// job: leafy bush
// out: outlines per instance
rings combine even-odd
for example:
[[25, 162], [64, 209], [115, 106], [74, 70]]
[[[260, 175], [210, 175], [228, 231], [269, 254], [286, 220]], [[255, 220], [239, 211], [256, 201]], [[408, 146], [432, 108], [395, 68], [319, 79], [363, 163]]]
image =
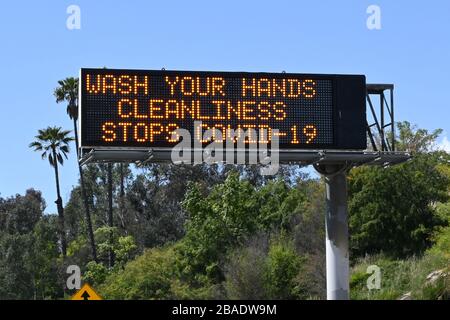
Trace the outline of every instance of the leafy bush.
[[297, 254], [292, 241], [286, 235], [280, 236], [274, 236], [272, 241], [269, 240], [267, 235], [261, 234], [252, 239], [247, 245], [236, 249], [228, 256], [229, 260], [225, 268], [225, 287], [228, 299], [304, 299], [313, 296], [307, 284], [309, 277], [307, 270], [308, 259]]
[[300, 258], [295, 251], [292, 243], [285, 240], [282, 240], [271, 243], [265, 265], [264, 276], [264, 286], [266, 290], [268, 298], [273, 299], [294, 299], [298, 298], [300, 293], [295, 281], [295, 280], [301, 269], [304, 259]]
[[431, 254], [438, 255], [436, 256], [441, 256], [449, 261], [450, 261], [450, 227], [446, 227], [437, 235], [435, 237], [436, 244], [428, 251]]
[[101, 263], [97, 263], [93, 261], [90, 261], [86, 266], [86, 270], [83, 276], [83, 281], [90, 284], [91, 285], [95, 286], [100, 284], [104, 282], [109, 273], [108, 269], [102, 264]]
[[250, 240], [247, 245], [236, 249], [231, 252], [227, 258], [228, 260], [225, 266], [225, 288], [228, 299], [263, 299], [267, 298], [264, 285], [264, 270], [267, 257], [269, 243], [267, 235], [258, 235]]
[[176, 258], [172, 247], [167, 247], [163, 248], [156, 248], [147, 250], [139, 257], [125, 265], [124, 269], [113, 272], [99, 289], [104, 298], [109, 299], [167, 299], [174, 298], [171, 288], [171, 284], [175, 274], [174, 266]]
[[177, 252], [177, 248], [178, 244], [159, 248], [148, 249], [141, 255], [126, 264], [123, 269], [117, 269], [110, 274], [99, 288], [99, 292], [107, 299], [206, 299], [210, 299], [217, 295], [217, 286], [208, 281], [205, 277], [200, 281], [201, 285], [196, 287], [191, 286], [188, 282], [184, 282], [179, 272], [180, 258]]

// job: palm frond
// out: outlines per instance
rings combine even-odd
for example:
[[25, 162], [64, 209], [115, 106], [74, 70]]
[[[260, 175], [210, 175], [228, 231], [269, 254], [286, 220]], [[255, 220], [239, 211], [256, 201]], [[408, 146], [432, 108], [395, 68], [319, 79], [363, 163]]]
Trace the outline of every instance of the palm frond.
[[66, 137], [68, 138], [64, 138], [62, 141], [63, 144], [67, 145], [71, 142], [75, 140], [75, 138], [73, 137]]
[[60, 164], [63, 165], [64, 160], [60, 153], [57, 154], [57, 159]]
[[71, 152], [70, 151], [69, 146], [65, 145], [60, 147], [60, 151], [63, 153], [67, 160], [67, 153]]
[[34, 151], [41, 151], [43, 148], [42, 144], [38, 141], [34, 141], [29, 144], [30, 149], [31, 148], [34, 148]]
[[52, 154], [49, 154], [48, 157], [49, 162], [52, 167], [55, 167], [55, 163], [54, 158]]
[[65, 130], [60, 133], [60, 134], [65, 137], [66, 136], [71, 133], [71, 130]]

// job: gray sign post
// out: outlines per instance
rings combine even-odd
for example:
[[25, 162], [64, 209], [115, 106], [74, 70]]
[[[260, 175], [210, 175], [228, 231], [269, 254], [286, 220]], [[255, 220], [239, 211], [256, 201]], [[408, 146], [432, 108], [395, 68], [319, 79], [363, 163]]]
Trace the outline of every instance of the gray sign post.
[[317, 171], [324, 176], [326, 185], [326, 212], [325, 216], [326, 230], [326, 264], [327, 286], [327, 300], [345, 300], [349, 299], [349, 245], [348, 220], [346, 175], [348, 166], [344, 165], [326, 165], [324, 166], [316, 166]]

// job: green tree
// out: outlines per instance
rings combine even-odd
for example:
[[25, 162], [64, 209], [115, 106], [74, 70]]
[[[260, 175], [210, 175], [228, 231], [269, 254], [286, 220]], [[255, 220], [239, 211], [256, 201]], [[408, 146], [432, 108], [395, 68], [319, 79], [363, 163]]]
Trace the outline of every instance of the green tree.
[[66, 274], [61, 274], [62, 267], [57, 245], [58, 235], [58, 224], [55, 215], [44, 215], [34, 227], [33, 236], [34, 240], [30, 250], [32, 250], [32, 259], [28, 265], [33, 275], [34, 299], [53, 299], [62, 297], [64, 293], [62, 285], [65, 281]]
[[[99, 228], [95, 232], [96, 237], [98, 240], [98, 249], [99, 257], [103, 260], [109, 262], [109, 258], [111, 251], [117, 260], [117, 267], [122, 267], [130, 260], [132, 260], [137, 252], [137, 247], [134, 240], [133, 236], [121, 236], [117, 227], [112, 227], [107, 226]], [[111, 268], [113, 266], [108, 266]]]
[[439, 226], [445, 225], [445, 221], [437, 215], [435, 203], [440, 202], [445, 202], [448, 197], [447, 188], [449, 181], [436, 167], [440, 162], [440, 154], [417, 154], [412, 161], [391, 168], [363, 167], [354, 169], [349, 176], [349, 203], [351, 243], [352, 253], [357, 256], [362, 256], [367, 253], [372, 254], [380, 252], [397, 257], [402, 257], [421, 253], [432, 244], [432, 236]]
[[0, 284], [0, 297], [3, 299], [32, 299], [34, 290], [33, 285], [33, 275], [29, 267], [32, 252], [33, 240], [32, 233], [25, 234], [5, 234], [0, 237]]
[[412, 125], [407, 120], [402, 122], [398, 122], [397, 125], [398, 135], [396, 139], [396, 148], [397, 150], [413, 152], [414, 153], [421, 153], [433, 151], [435, 147], [435, 142], [438, 137], [442, 132], [442, 129], [436, 129], [430, 133], [427, 129], [419, 129], [416, 125]]
[[63, 165], [64, 160], [69, 152], [69, 143], [74, 139], [69, 136], [70, 131], [63, 130], [59, 127], [47, 127], [49, 128], [39, 130], [37, 135], [35, 136], [35, 140], [28, 146], [34, 149], [34, 151], [41, 152], [42, 159], [48, 158], [50, 164], [54, 169], [57, 194], [57, 200], [54, 202], [57, 204], [57, 208], [59, 219], [59, 229], [61, 245], [61, 250], [64, 258], [66, 255], [66, 247], [67, 249], [64, 219], [64, 209], [60, 192], [58, 164]]
[[39, 191], [29, 189], [24, 196], [19, 195], [5, 199], [0, 198], [0, 255], [0, 299], [45, 299], [62, 297], [63, 293], [59, 271], [58, 228], [57, 217], [53, 215], [42, 215], [45, 207], [45, 202]]
[[397, 124], [399, 134], [395, 137], [398, 150], [406, 150], [413, 153], [413, 160], [397, 166], [387, 168], [367, 167], [362, 167], [352, 170], [348, 178], [351, 243], [352, 253], [359, 256], [369, 253], [383, 252], [389, 255], [400, 257], [421, 253], [432, 244], [432, 236], [438, 227], [447, 223], [438, 213], [435, 206], [439, 202], [445, 202], [448, 198], [448, 191], [449, 179], [443, 172], [442, 168], [448, 165], [448, 155], [444, 152], [434, 151], [437, 138], [442, 131], [440, 128], [430, 133], [425, 129], [420, 129], [408, 122], [401, 122]]
[[33, 189], [28, 189], [24, 196], [20, 195], [6, 199], [0, 198], [0, 231], [12, 234], [24, 234], [32, 232], [35, 225], [41, 218], [46, 205], [41, 193]]
[[227, 178], [225, 182], [214, 187], [209, 196], [205, 197], [197, 185], [193, 185], [187, 194], [183, 205], [189, 213], [189, 221], [186, 227], [187, 231], [182, 252], [186, 260], [187, 265], [185, 269], [188, 273], [199, 274], [205, 274], [214, 279], [219, 280], [223, 277], [218, 264], [219, 257], [236, 244], [242, 243], [247, 235], [257, 230], [258, 203], [255, 190], [248, 181], [241, 181], [235, 172]]
[[[58, 80], [58, 87], [54, 90], [54, 94], [57, 103], [64, 102], [64, 101], [68, 102], [67, 113], [73, 121], [76, 149], [77, 154], [79, 157], [78, 129], [77, 125], [78, 113], [78, 95], [79, 83], [78, 78], [69, 77], [63, 80]], [[95, 241], [90, 211], [84, 180], [83, 171], [80, 164], [78, 164], [80, 178], [81, 190], [83, 199], [85, 215], [86, 215], [87, 232], [91, 247], [91, 251], [94, 261], [97, 261], [97, 257]]]
[[223, 281], [223, 271], [220, 265], [229, 250], [243, 244], [253, 235], [261, 231], [269, 232], [275, 230], [286, 230], [290, 228], [290, 222], [294, 215], [301, 211], [306, 199], [300, 190], [289, 187], [286, 183], [280, 180], [271, 181], [262, 186], [255, 186], [245, 179], [240, 179], [239, 174], [232, 171], [224, 182], [213, 187], [207, 196], [198, 184], [192, 185], [186, 195], [183, 205], [189, 216], [186, 226], [186, 235], [182, 242], [180, 249], [186, 265], [182, 268], [189, 274], [204, 275], [217, 282]]

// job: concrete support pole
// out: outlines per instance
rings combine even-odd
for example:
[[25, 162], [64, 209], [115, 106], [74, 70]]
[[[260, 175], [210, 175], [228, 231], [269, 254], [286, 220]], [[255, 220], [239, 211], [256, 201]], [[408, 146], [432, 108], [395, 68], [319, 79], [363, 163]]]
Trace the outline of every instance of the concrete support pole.
[[327, 300], [349, 300], [349, 246], [348, 217], [347, 200], [346, 167], [342, 165], [327, 165], [315, 168], [325, 177], [326, 187], [326, 262], [327, 288]]

